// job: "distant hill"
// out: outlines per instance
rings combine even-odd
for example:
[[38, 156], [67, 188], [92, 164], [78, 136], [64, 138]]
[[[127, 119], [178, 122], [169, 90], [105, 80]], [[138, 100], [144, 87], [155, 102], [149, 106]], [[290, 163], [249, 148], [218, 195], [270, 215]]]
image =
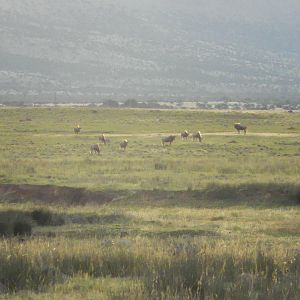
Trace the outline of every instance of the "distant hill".
[[300, 100], [300, 2], [296, 0], [229, 0], [225, 1], [217, 0], [40, 0], [0, 0], [0, 100], [49, 101], [82, 101], [110, 99], [124, 100], [130, 98], [148, 100], [209, 99], [232, 98], [260, 100]]

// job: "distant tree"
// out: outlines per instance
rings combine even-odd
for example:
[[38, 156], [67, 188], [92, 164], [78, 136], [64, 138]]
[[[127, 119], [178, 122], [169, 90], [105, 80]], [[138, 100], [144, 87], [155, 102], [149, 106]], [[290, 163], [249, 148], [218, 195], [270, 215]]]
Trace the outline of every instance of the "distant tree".
[[215, 108], [218, 109], [228, 109], [228, 104], [226, 103], [219, 103], [215, 105]]
[[232, 99], [228, 97], [225, 96], [220, 98], [220, 102], [222, 102], [226, 103], [232, 101]]
[[103, 106], [108, 107], [119, 107], [119, 103], [116, 101], [112, 100], [108, 100], [104, 102], [103, 105]]
[[125, 107], [132, 107], [130, 108], [138, 107], [139, 105], [138, 101], [134, 99], [129, 99], [125, 101], [124, 104]]
[[197, 102], [197, 107], [200, 108], [206, 108], [207, 107], [207, 103]]

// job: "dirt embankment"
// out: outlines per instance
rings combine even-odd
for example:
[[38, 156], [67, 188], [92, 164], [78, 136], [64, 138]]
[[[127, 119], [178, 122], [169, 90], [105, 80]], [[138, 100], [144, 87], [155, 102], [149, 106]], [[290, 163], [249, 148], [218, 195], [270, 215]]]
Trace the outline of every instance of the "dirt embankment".
[[11, 184], [0, 184], [0, 199], [5, 201], [16, 202], [24, 202], [29, 201], [53, 204], [86, 205], [84, 204], [91, 203], [104, 204], [113, 200], [114, 196], [108, 193], [99, 191], [95, 192], [82, 188], [61, 187], [57, 186], [45, 185], [12, 184]]
[[125, 190], [121, 191], [117, 190], [113, 191], [91, 191], [84, 188], [61, 187], [57, 186], [45, 185], [11, 184], [0, 184], [0, 201], [19, 203], [28, 201], [42, 204], [65, 205], [84, 205], [88, 204], [103, 205], [112, 202], [116, 202], [125, 201], [124, 204], [129, 203], [136, 205], [172, 206], [205, 207], [222, 207], [239, 205], [260, 206], [279, 206], [300, 205], [300, 187], [293, 185], [288, 186], [284, 184], [271, 184], [261, 183], [259, 184], [225, 185], [212, 185], [200, 190], [165, 191], [161, 190], [139, 190], [135, 191]]

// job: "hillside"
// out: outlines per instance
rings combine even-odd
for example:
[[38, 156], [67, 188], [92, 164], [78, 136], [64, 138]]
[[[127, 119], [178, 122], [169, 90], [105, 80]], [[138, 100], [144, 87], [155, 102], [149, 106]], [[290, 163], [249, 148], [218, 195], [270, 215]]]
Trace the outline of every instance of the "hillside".
[[177, 0], [128, 0], [102, 1], [64, 0], [0, 0], [0, 100], [47, 101], [79, 101], [134, 98], [146, 100], [159, 99], [212, 99], [226, 97], [234, 98], [271, 99], [299, 99], [300, 85], [300, 22], [298, 16], [300, 5], [296, 0], [284, 1], [246, 1], [229, 0], [225, 4], [221, 1], [188, 0], [184, 2]]

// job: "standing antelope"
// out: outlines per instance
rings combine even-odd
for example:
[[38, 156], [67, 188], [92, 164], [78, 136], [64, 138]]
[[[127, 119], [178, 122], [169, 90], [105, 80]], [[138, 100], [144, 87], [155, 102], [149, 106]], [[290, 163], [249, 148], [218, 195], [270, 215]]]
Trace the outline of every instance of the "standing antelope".
[[79, 134], [81, 129], [79, 125], [76, 126], [78, 127], [74, 127], [74, 132], [75, 134]]
[[120, 143], [121, 150], [122, 148], [124, 152], [125, 151], [128, 144], [128, 140], [126, 139]]
[[105, 145], [111, 141], [103, 135], [105, 134], [101, 134], [99, 137], [99, 141], [103, 143]]
[[234, 127], [238, 132], [240, 135], [240, 131], [244, 131], [244, 134], [246, 134], [247, 128], [248, 127], [240, 124], [240, 123], [236, 123], [235, 122]]
[[186, 129], [185, 131], [181, 133], [181, 139], [183, 139], [187, 140], [187, 139], [189, 135], [189, 133]]

